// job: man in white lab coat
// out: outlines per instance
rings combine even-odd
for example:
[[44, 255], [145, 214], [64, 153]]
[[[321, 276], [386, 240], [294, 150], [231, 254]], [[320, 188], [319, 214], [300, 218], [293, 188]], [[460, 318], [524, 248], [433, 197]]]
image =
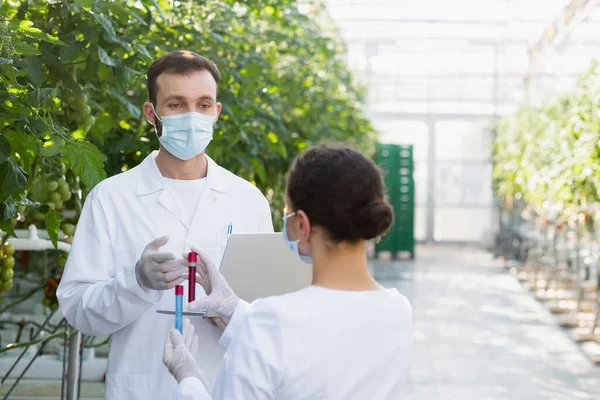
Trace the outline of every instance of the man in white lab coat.
[[[96, 186], [86, 199], [63, 276], [57, 292], [61, 310], [71, 325], [87, 335], [111, 335], [105, 398], [113, 400], [171, 399], [176, 387], [176, 382], [161, 362], [163, 346], [174, 323], [173, 315], [156, 314], [156, 310], [174, 310], [174, 286], [183, 282], [187, 270], [178, 257], [193, 245], [206, 249], [219, 261], [222, 256], [229, 232], [273, 232], [269, 203], [256, 187], [219, 166], [203, 152], [212, 138], [212, 129], [219, 116], [221, 105], [216, 99], [220, 73], [212, 62], [194, 53], [182, 51], [165, 54], [153, 63], [147, 73], [149, 101], [143, 105], [146, 118], [155, 126], [161, 149], [152, 153], [137, 167], [107, 179]], [[208, 382], [213, 382], [225, 350], [216, 345], [221, 330], [201, 318], [192, 318], [201, 343], [197, 358], [202, 365]], [[196, 298], [206, 295], [199, 283], [196, 288]]]

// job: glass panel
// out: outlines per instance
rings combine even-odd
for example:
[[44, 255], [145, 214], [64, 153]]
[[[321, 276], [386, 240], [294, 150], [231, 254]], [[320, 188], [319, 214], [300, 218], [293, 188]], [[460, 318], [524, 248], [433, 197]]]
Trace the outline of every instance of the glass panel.
[[379, 142], [384, 143], [399, 144], [403, 145], [410, 144], [414, 145], [413, 152], [414, 161], [427, 161], [428, 157], [428, 147], [429, 143], [428, 132], [428, 127], [426, 123], [422, 121], [400, 120], [373, 120], [374, 127], [379, 131]]
[[463, 1], [433, 0], [421, 0], [405, 1], [391, 0], [387, 1], [373, 0], [354, 1], [350, 0], [327, 0], [326, 2], [329, 13], [335, 19], [349, 18], [382, 19], [398, 16], [405, 19], [435, 19], [453, 21], [462, 21], [467, 20], [479, 22], [490, 21], [488, 22], [514, 20], [539, 21], [544, 22], [552, 20], [566, 5], [569, 0], [524, 0], [514, 1], [498, 0], [494, 1], [488, 0], [484, 1], [478, 0]]
[[413, 174], [415, 183], [415, 203], [418, 205], [423, 205], [423, 206], [427, 203], [428, 187], [428, 162], [414, 162], [414, 170]]
[[485, 101], [491, 102], [496, 99], [505, 98], [515, 100], [515, 94], [523, 90], [522, 85], [490, 84], [477, 85], [458, 82], [452, 85], [448, 84], [440, 85], [416, 81], [411, 84], [400, 84], [394, 81], [380, 84], [370, 84], [368, 93], [370, 101], [387, 101], [426, 100], [442, 100], [451, 101], [455, 99], [460, 100]]
[[509, 9], [506, 2], [490, 1], [480, 2], [458, 2], [454, 1], [450, 4], [446, 1], [436, 3], [434, 8], [431, 1], [409, 2], [403, 1], [400, 5], [397, 1], [395, 5], [378, 5], [377, 3], [348, 6], [348, 3], [338, 3], [336, 7], [332, 5], [337, 3], [330, 1], [328, 9], [332, 18], [338, 20], [359, 18], [373, 20], [383, 20], [395, 17], [407, 20], [431, 19], [452, 20], [467, 20], [476, 22], [506, 20], [510, 18]]
[[436, 162], [435, 189], [435, 205], [452, 206], [458, 205], [471, 206], [488, 206], [493, 203], [492, 182], [492, 169], [491, 164], [475, 163], [448, 163]]
[[444, 38], [448, 39], [465, 38], [475, 38], [480, 40], [484, 39], [493, 40], [505, 37], [508, 32], [507, 25], [493, 25], [482, 23], [469, 23], [465, 24], [437, 22], [430, 23], [393, 21], [361, 21], [359, 20], [350, 22], [342, 20], [337, 22], [338, 29], [343, 33], [343, 37], [352, 38], [360, 37], [365, 38], [381, 39], [386, 38]]
[[477, 102], [442, 102], [426, 101], [422, 102], [414, 101], [390, 101], [388, 102], [381, 102], [370, 104], [370, 112], [397, 113], [399, 118], [404, 114], [443, 113], [450, 113], [489, 116], [500, 113], [501, 114], [515, 112], [518, 106], [512, 102], [508, 103], [501, 102], [497, 104]]
[[[588, 42], [594, 42], [598, 43], [600, 36], [600, 24], [597, 22], [588, 22], [577, 25], [577, 28], [572, 31], [569, 36], [569, 41], [575, 43], [579, 42], [583, 43]], [[596, 9], [600, 11], [600, 8]]]
[[436, 124], [436, 160], [488, 160], [491, 154], [491, 139], [489, 135], [489, 123], [477, 121], [458, 121], [441, 121]]
[[425, 206], [419, 206], [417, 205], [415, 209], [415, 240], [422, 241], [426, 239], [426, 230], [427, 210]]
[[489, 74], [493, 76], [496, 68], [496, 63], [495, 56], [491, 54], [473, 55], [475, 54], [458, 54], [454, 55], [444, 54], [415, 54], [407, 55], [391, 53], [386, 53], [375, 56], [371, 58], [371, 65], [373, 72], [382, 74], [393, 72], [397, 74], [421, 74], [425, 73], [433, 75], [450, 74], [461, 74], [470, 73]]
[[480, 242], [489, 235], [493, 227], [492, 223], [493, 213], [493, 208], [469, 208], [447, 207], [440, 207], [435, 209], [434, 226], [434, 239], [437, 241], [457, 241]]

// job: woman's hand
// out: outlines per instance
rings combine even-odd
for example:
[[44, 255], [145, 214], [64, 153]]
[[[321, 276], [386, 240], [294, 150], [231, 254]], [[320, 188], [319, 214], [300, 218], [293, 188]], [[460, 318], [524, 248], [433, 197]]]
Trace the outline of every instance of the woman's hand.
[[170, 332], [167, 342], [165, 345], [163, 355], [163, 362], [173, 376], [174, 376], [178, 383], [184, 379], [190, 377], [195, 377], [199, 379], [204, 383], [203, 377], [194, 356], [198, 348], [198, 338], [194, 333], [195, 329], [188, 319], [184, 319], [182, 333], [175, 329]]
[[[207, 317], [211, 319], [211, 323], [224, 329], [231, 318], [239, 302], [239, 298], [235, 294], [219, 271], [215, 263], [207, 252], [197, 247], [191, 247], [192, 251], [198, 254], [199, 258], [198, 263], [199, 270], [197, 278], [197, 282], [201, 284], [206, 292], [207, 296], [190, 303], [187, 308], [191, 311], [207, 310]], [[184, 254], [184, 259], [187, 259], [187, 254]], [[220, 318], [214, 318], [215, 313]]]

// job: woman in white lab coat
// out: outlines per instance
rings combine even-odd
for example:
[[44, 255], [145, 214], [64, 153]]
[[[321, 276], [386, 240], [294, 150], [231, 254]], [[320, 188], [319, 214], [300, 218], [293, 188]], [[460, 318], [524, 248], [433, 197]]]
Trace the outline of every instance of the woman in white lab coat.
[[286, 187], [286, 213], [284, 217], [283, 236], [292, 251], [313, 268], [313, 285], [293, 293], [262, 299], [249, 304], [238, 299], [219, 273], [215, 264], [202, 249], [197, 249], [204, 264], [201, 280], [209, 296], [189, 305], [191, 309], [207, 309], [222, 317], [218, 321], [225, 329], [220, 343], [228, 348], [211, 397], [205, 388], [204, 378], [193, 357], [197, 342], [192, 325], [186, 320], [183, 333], [172, 331], [164, 352], [163, 361], [179, 383], [175, 399], [337, 399], [341, 400], [398, 399], [407, 378], [412, 350], [412, 311], [408, 300], [395, 289], [384, 289], [368, 273], [366, 250], [368, 240], [379, 237], [389, 229], [393, 220], [392, 210], [385, 200], [381, 173], [372, 161], [355, 151], [340, 147], [321, 146], [310, 149], [297, 158], [290, 169]]

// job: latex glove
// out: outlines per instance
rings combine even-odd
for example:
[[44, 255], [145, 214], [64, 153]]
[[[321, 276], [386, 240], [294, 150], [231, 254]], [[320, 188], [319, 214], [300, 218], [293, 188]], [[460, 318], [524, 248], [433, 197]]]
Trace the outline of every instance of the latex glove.
[[[194, 311], [206, 309], [209, 316], [213, 313], [221, 317], [224, 323], [221, 327], [218, 322], [213, 320], [214, 324], [219, 325], [223, 330], [225, 325], [229, 322], [239, 302], [239, 298], [235, 294], [219, 271], [215, 263], [207, 252], [197, 247], [192, 247], [191, 251], [195, 252], [199, 255], [198, 266], [200, 271], [196, 281], [202, 285], [207, 296], [190, 303], [187, 308], [191, 311]], [[184, 259], [187, 260], [187, 255], [184, 255]]]
[[175, 329], [171, 330], [167, 341], [164, 348], [163, 357], [163, 362], [169, 371], [174, 377], [178, 383], [184, 379], [190, 377], [195, 377], [204, 382], [203, 375], [195, 359], [194, 354], [196, 354], [198, 347], [198, 338], [194, 333], [195, 329], [188, 318], [183, 320], [182, 333]]
[[186, 270], [185, 266], [180, 260], [176, 260], [172, 253], [160, 252], [158, 250], [168, 242], [168, 237], [164, 236], [149, 243], [145, 248], [135, 268], [136, 276], [138, 282], [144, 289], [163, 290], [171, 289], [185, 281], [182, 275]]

